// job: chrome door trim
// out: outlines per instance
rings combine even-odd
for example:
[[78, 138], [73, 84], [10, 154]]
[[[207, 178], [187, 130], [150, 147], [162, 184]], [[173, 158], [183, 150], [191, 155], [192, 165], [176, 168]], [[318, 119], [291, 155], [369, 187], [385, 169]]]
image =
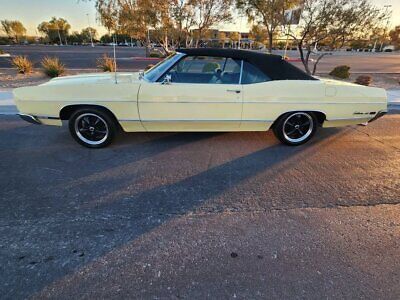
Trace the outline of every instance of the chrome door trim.
[[165, 120], [161, 119], [149, 119], [145, 120], [129, 119], [120, 119], [117, 121], [124, 122], [145, 122], [143, 123], [150, 122], [169, 122], [167, 123], [176, 122], [274, 122], [274, 120], [243, 120], [239, 119], [235, 120], [223, 120], [219, 119], [203, 120], [173, 120], [169, 119]]
[[140, 101], [140, 103], [175, 103], [173, 104], [183, 103], [201, 104], [205, 103], [212, 104], [228, 103], [237, 104], [242, 104], [242, 102], [234, 101]]

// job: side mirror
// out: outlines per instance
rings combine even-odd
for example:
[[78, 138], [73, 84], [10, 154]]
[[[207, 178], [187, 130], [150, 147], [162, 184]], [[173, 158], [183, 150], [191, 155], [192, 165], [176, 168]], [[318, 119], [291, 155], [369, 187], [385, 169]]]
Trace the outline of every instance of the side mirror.
[[169, 84], [172, 82], [171, 77], [172, 76], [168, 74], [166, 75], [165, 76], [162, 82], [160, 83], [164, 85]]
[[142, 80], [144, 77], [144, 71], [140, 71], [139, 74], [139, 80]]

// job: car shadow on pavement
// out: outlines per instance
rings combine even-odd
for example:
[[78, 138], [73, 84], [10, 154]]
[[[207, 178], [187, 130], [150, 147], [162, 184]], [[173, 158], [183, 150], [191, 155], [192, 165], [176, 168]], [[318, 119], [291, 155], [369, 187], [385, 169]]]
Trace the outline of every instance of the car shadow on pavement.
[[[58, 147], [49, 149], [50, 153], [35, 152], [33, 156], [26, 157], [27, 161], [33, 160], [34, 166], [28, 169], [25, 175], [20, 175], [3, 185], [9, 192], [3, 192], [3, 206], [7, 203], [11, 206], [3, 211], [2, 236], [6, 241], [1, 261], [6, 270], [0, 278], [2, 283], [1, 292], [7, 297], [17, 296], [26, 297], [40, 291], [58, 293], [53, 288], [54, 282], [63, 281], [70, 289], [73, 282], [65, 283], [66, 279], [84, 269], [92, 262], [99, 259], [133, 241], [139, 237], [174, 218], [207, 208], [207, 204], [223, 194], [239, 186], [242, 182], [250, 180], [259, 173], [272, 168], [278, 168], [287, 161], [314, 151], [322, 144], [328, 144], [339, 135], [346, 132], [335, 129], [328, 129], [316, 136], [314, 140], [307, 144], [299, 147], [287, 147], [270, 140], [258, 150], [232, 159], [194, 174], [189, 172], [176, 182], [161, 184], [149, 188], [148, 185], [130, 190], [132, 182], [140, 178], [134, 176], [134, 169], [141, 166], [133, 164], [128, 171], [119, 172], [82, 183], [74, 183], [76, 179], [90, 176], [129, 164], [133, 162], [140, 163], [146, 159], [150, 159], [146, 164], [154, 163], [151, 158], [173, 149], [179, 152], [183, 148], [194, 143], [188, 156], [195, 156], [197, 148], [206, 141], [226, 134], [174, 134], [170, 135], [148, 134], [142, 136], [144, 142], [138, 145], [129, 145], [125, 142], [105, 151], [93, 154], [92, 150], [80, 149], [85, 155], [68, 159], [55, 152], [60, 151]], [[35, 169], [44, 166], [51, 168], [65, 168], [59, 178], [46, 174], [44, 170], [35, 173]], [[27, 183], [40, 174], [34, 179], [33, 184], [43, 184], [47, 181], [48, 185], [44, 187], [35, 186], [19, 192], [17, 186], [22, 187], [15, 179]], [[154, 172], [161, 178], [174, 166], [174, 161], [165, 168], [157, 168], [157, 159]], [[99, 156], [107, 164], [97, 164], [95, 156]], [[215, 210], [230, 209], [222, 203]], [[107, 195], [114, 195], [106, 201], [97, 201]], [[157, 138], [146, 141], [147, 137], [155, 135]], [[15, 160], [21, 164], [21, 159], [16, 156]], [[178, 169], [173, 172], [183, 172], [186, 170]], [[92, 163], [85, 163], [92, 158]], [[128, 140], [132, 137], [124, 137]]]

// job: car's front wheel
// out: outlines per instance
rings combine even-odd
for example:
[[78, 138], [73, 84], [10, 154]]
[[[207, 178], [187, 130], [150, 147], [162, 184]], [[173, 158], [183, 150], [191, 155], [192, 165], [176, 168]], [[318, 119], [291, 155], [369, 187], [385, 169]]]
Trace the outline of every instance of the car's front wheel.
[[114, 138], [116, 131], [116, 124], [112, 117], [107, 113], [98, 109], [92, 108], [90, 109], [81, 109], [72, 114], [69, 120], [69, 129], [71, 134], [77, 142], [84, 146], [91, 148], [101, 148], [110, 144]]
[[313, 113], [309, 112], [291, 112], [284, 115], [277, 120], [273, 127], [273, 131], [276, 137], [283, 143], [288, 145], [295, 146], [303, 144], [310, 140], [315, 133], [317, 129], [318, 124], [317, 119]]

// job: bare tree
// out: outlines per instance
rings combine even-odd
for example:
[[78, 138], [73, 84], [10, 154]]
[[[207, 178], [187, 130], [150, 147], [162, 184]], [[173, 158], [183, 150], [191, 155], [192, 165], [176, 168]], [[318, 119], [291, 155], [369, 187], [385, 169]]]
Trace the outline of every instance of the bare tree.
[[205, 34], [213, 27], [223, 22], [228, 22], [232, 20], [232, 0], [189, 0], [189, 5], [191, 5], [195, 12], [195, 16], [196, 24], [195, 22], [196, 38], [196, 47], [198, 47], [200, 40], [205, 38]]
[[46, 35], [47, 36], [50, 43], [54, 43], [58, 40], [60, 44], [63, 44], [63, 39], [66, 44], [67, 42], [67, 37], [71, 28], [71, 27], [67, 20], [60, 18], [52, 17], [52, 18], [49, 22], [45, 21], [38, 25], [38, 31]]
[[245, 13], [250, 21], [263, 26], [265, 28], [268, 38], [268, 48], [270, 53], [272, 50], [274, 37], [275, 33], [279, 30], [284, 22], [284, 16], [285, 10], [289, 9], [299, 3], [299, 0], [237, 0], [236, 5], [238, 9]]
[[[140, 40], [142, 44], [146, 46], [146, 53], [149, 54], [150, 44], [151, 40], [156, 41], [161, 44], [165, 52], [169, 52], [168, 48], [171, 40], [178, 40], [180, 42], [184, 30], [193, 24], [190, 20], [191, 15], [186, 2], [181, 0], [135, 0], [97, 0], [95, 5], [100, 16], [99, 21], [111, 31], [129, 35], [133, 38]], [[177, 33], [177, 26], [180, 33]]]
[[400, 49], [400, 26], [396, 26], [389, 34], [391, 42], [395, 47], [396, 49]]
[[302, 62], [307, 73], [311, 74], [316, 72], [317, 64], [327, 53], [320, 54], [315, 63], [312, 72], [309, 65], [310, 57], [314, 52], [315, 46], [321, 43], [326, 45], [331, 49], [337, 49], [342, 47], [347, 42], [353, 39], [363, 36], [368, 36], [373, 28], [380, 25], [385, 16], [385, 14], [373, 6], [369, 0], [304, 0], [300, 24], [295, 31], [291, 30], [289, 34], [294, 40], [297, 46]]
[[177, 45], [180, 46], [184, 39], [185, 43], [185, 46], [188, 47], [190, 43], [190, 29], [196, 24], [195, 17], [195, 12], [193, 7], [188, 0], [171, 0], [171, 16], [174, 21], [176, 27], [177, 41]]
[[14, 20], [3, 20], [2, 19], [1, 24], [3, 30], [10, 40], [13, 40], [17, 43], [19, 43], [21, 37], [25, 35], [26, 33], [26, 29], [20, 21]]

